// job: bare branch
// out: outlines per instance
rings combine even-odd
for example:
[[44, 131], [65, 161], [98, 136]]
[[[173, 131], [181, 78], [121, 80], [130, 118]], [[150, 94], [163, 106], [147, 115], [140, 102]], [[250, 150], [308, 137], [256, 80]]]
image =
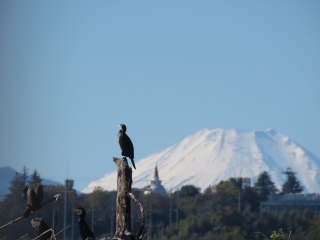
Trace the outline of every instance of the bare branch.
[[69, 228], [71, 227], [69, 226], [66, 227], [60, 231], [52, 237], [49, 239], [55, 239], [56, 236], [64, 231]]
[[0, 227], [0, 229], [3, 229], [9, 226], [10, 226], [15, 223], [25, 218], [22, 217], [22, 216], [18, 218], [14, 220], [13, 220], [10, 222]]
[[51, 231], [53, 235], [54, 233], [54, 232], [51, 228], [41, 234], [32, 240], [35, 240], [40, 238], [40, 237], [44, 235], [48, 232]]
[[[25, 218], [22, 217], [22, 216], [18, 218], [14, 220], [13, 220], [10, 222], [0, 227], [0, 230], [12, 225], [17, 222]], [[42, 204], [41, 204], [39, 209], [40, 209], [49, 203], [53, 201], [57, 201], [59, 196], [62, 194], [58, 194], [56, 195], [51, 199], [47, 201]], [[31, 212], [30, 216], [31, 215], [36, 212], [35, 210], [35, 212]]]
[[140, 202], [135, 198], [134, 194], [127, 192], [127, 194], [138, 206], [141, 213], [142, 219], [142, 221], [139, 229], [135, 235], [138, 237], [140, 236], [143, 230], [145, 223], [145, 219], [144, 210]]
[[51, 199], [45, 202], [40, 205], [40, 208], [44, 207], [44, 206], [53, 201], [57, 201], [59, 197], [61, 194], [58, 194], [56, 195]]
[[50, 230], [52, 233], [51, 238], [49, 240], [53, 239], [53, 240], [57, 239], [55, 237], [59, 234], [63, 232], [65, 230], [71, 227], [69, 226], [66, 227], [56, 234], [55, 234], [53, 229], [51, 229], [51, 228], [44, 232], [40, 235], [33, 239], [33, 240], [37, 240], [38, 239], [42, 236], [49, 232]]
[[29, 235], [27, 234], [25, 234], [25, 235], [19, 238], [18, 240], [20, 240], [26, 237], [27, 236]]

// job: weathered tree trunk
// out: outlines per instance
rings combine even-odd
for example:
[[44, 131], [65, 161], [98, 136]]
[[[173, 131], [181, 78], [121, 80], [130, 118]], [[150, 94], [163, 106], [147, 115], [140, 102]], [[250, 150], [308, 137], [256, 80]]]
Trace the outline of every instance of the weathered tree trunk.
[[[129, 166], [126, 158], [115, 158], [114, 156], [113, 160], [117, 166], [117, 192], [116, 205], [117, 203], [116, 210], [116, 230], [115, 234], [114, 239], [129, 240], [145, 239], [145, 236], [141, 236], [142, 231], [144, 226], [144, 212], [142, 207], [140, 203], [136, 200], [131, 192], [132, 178], [132, 170]], [[142, 215], [142, 222], [137, 234], [132, 234], [131, 223], [131, 199], [138, 204], [140, 210]]]
[[116, 230], [115, 237], [121, 238], [123, 234], [127, 236], [132, 233], [131, 224], [131, 209], [130, 200], [127, 195], [128, 192], [131, 192], [132, 178], [132, 169], [128, 165], [126, 158], [114, 158], [114, 162], [116, 163], [117, 167], [117, 187], [116, 210]]

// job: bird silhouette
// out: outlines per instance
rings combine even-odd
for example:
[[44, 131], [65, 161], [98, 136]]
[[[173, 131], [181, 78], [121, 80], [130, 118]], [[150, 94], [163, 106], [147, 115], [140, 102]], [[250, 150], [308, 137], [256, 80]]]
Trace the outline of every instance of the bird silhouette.
[[[48, 225], [46, 224], [42, 218], [35, 218], [31, 220], [31, 224], [33, 228], [35, 235], [38, 236], [45, 232], [46, 231], [50, 229]], [[39, 238], [37, 239], [42, 240], [46, 240], [51, 238], [52, 234], [52, 232], [50, 231], [48, 232]]]
[[29, 217], [30, 214], [40, 209], [41, 207], [40, 205], [43, 198], [43, 188], [41, 184], [37, 183], [36, 184], [32, 184], [29, 186], [24, 188], [22, 192], [22, 195], [23, 197], [27, 202], [26, 208], [23, 214], [21, 215], [25, 218]]
[[81, 236], [82, 240], [84, 240], [88, 238], [92, 238], [95, 239], [95, 237], [93, 233], [85, 221], [86, 213], [85, 209], [81, 207], [78, 207], [78, 208], [74, 210], [78, 215], [79, 217], [79, 224], [78, 222], [79, 228], [79, 232]]
[[122, 156], [129, 157], [131, 161], [134, 168], [135, 169], [136, 169], [134, 161], [134, 148], [131, 140], [127, 134], [126, 133], [126, 126], [125, 124], [121, 124], [119, 125], [120, 129], [118, 133], [118, 141], [122, 152], [121, 153]]

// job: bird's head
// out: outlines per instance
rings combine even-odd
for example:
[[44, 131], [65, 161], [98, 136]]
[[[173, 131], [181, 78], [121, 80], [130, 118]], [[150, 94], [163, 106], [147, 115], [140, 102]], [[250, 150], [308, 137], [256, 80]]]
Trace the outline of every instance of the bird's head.
[[80, 207], [78, 207], [78, 208], [74, 210], [77, 214], [78, 215], [80, 216], [78, 217], [85, 218], [86, 214], [86, 212], [84, 208]]
[[123, 132], [126, 132], [126, 125], [124, 124], [120, 124], [117, 126], [119, 126], [122, 131], [123, 129]]

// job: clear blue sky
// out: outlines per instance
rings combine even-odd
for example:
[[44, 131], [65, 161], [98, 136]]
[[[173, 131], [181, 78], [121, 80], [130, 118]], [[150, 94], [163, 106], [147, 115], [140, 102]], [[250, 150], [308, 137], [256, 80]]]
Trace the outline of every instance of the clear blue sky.
[[0, 166], [9, 166], [20, 171], [24, 165], [31, 171], [37, 169], [42, 177], [62, 182], [68, 176], [75, 181], [75, 187], [80, 190], [90, 182], [116, 169], [111, 157], [121, 155], [117, 140], [118, 124], [125, 123], [135, 147], [136, 164], [139, 169], [139, 160], [163, 149], [204, 128], [213, 129], [219, 127], [246, 130], [264, 130], [270, 127], [291, 138], [320, 157], [320, 1], [314, 1], [26, 1], [4, 0], [0, 2]]

